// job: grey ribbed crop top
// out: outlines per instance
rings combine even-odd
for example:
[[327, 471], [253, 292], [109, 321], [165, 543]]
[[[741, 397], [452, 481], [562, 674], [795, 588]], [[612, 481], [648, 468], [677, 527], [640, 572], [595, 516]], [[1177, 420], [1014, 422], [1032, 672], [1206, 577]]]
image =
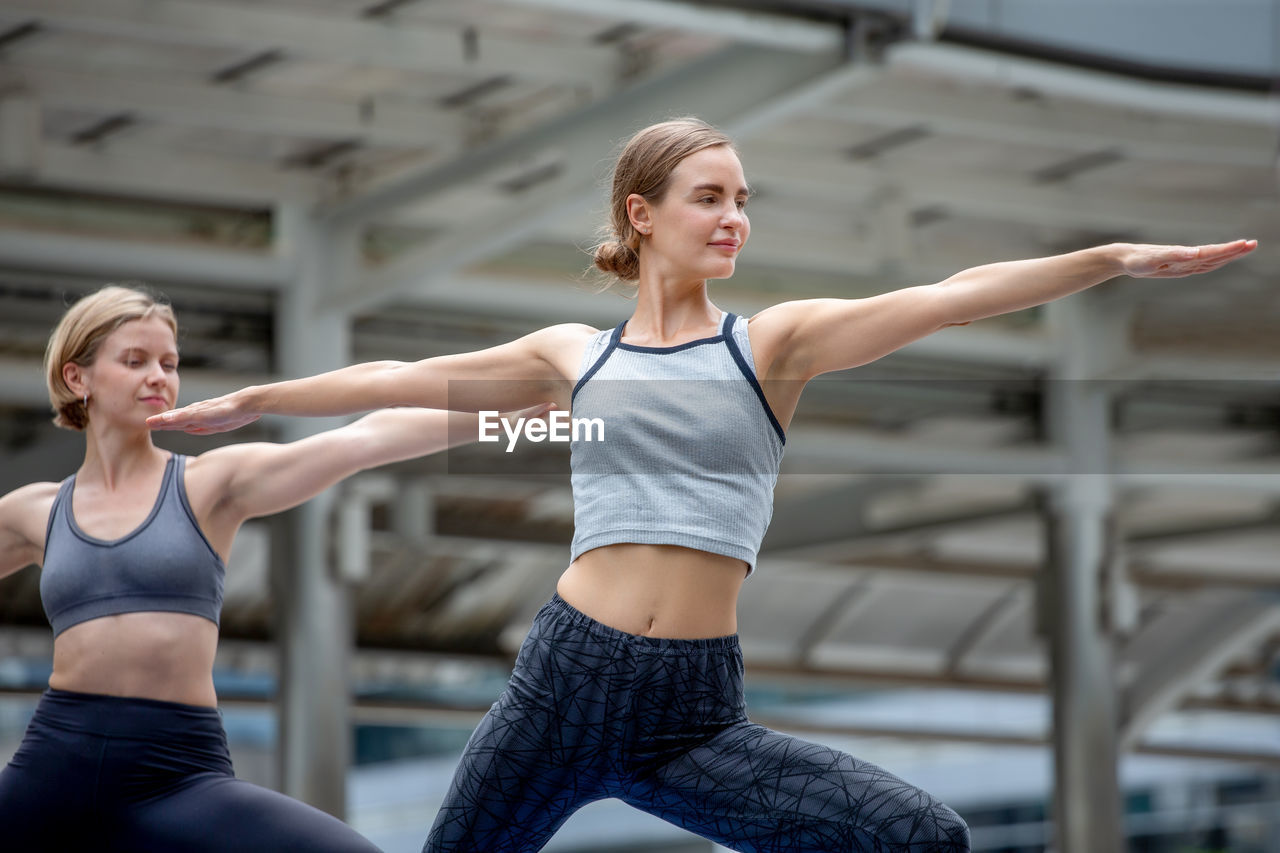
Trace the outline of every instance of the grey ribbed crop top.
[[64, 480], [54, 501], [48, 523], [40, 589], [43, 606], [56, 636], [77, 623], [120, 613], [148, 611], [182, 612], [205, 617], [218, 625], [223, 599], [225, 566], [200, 529], [187, 500], [184, 479], [186, 457], [173, 454], [167, 463], [158, 495], [148, 518], [132, 532], [111, 542], [87, 535], [76, 523], [72, 509], [75, 474]]
[[732, 314], [723, 315], [718, 335], [671, 347], [644, 347], [620, 342], [625, 323], [593, 337], [584, 354], [580, 378], [572, 393], [573, 420], [600, 418], [604, 433], [575, 429], [570, 445], [575, 527], [570, 559], [597, 547], [621, 543], [672, 544], [742, 559], [753, 573], [759, 548], [772, 514], [774, 489], [785, 443], [785, 434], [767, 403], [756, 377], [746, 324]]

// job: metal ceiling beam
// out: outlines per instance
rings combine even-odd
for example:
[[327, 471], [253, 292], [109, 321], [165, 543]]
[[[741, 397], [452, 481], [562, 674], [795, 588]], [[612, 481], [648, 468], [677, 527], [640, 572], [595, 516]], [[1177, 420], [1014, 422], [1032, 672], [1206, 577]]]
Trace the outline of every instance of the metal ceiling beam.
[[657, 80], [649, 81], [571, 116], [466, 155], [447, 166], [428, 171], [343, 206], [333, 212], [334, 222], [349, 225], [364, 222], [396, 207], [468, 181], [483, 180], [497, 168], [544, 155], [549, 148], [557, 152], [560, 171], [525, 195], [515, 194], [508, 210], [479, 224], [467, 224], [398, 260], [333, 299], [349, 312], [440, 288], [452, 272], [517, 245], [539, 231], [548, 219], [598, 200], [599, 170], [618, 141], [643, 124], [672, 115], [697, 114], [734, 132], [736, 122], [750, 123], [753, 112], [839, 66], [843, 58], [833, 52], [803, 56], [760, 48], [742, 47], [701, 59]]
[[1148, 192], [1137, 198], [1132, 192], [1033, 185], [1027, 180], [1000, 174], [957, 176], [955, 169], [923, 169], [915, 164], [861, 165], [831, 158], [784, 156], [749, 147], [745, 156], [758, 184], [791, 194], [802, 192], [846, 203], [850, 194], [871, 193], [890, 187], [901, 193], [912, 208], [938, 206], [954, 211], [959, 218], [973, 216], [1059, 227], [1174, 235], [1178, 239], [1218, 239], [1225, 234], [1271, 232], [1268, 224], [1280, 220], [1280, 205], [1270, 202], [1244, 208], [1239, 204], [1186, 198], [1185, 194], [1163, 195]]
[[770, 530], [761, 547], [761, 556], [781, 553], [792, 558], [807, 553], [821, 553], [827, 546], [863, 542], [876, 537], [890, 537], [908, 534], [940, 534], [950, 529], [1026, 515], [1036, 509], [1031, 501], [1017, 501], [1003, 505], [972, 506], [960, 511], [927, 513], [908, 521], [885, 524], [868, 521], [867, 510], [880, 496], [894, 491], [917, 488], [925, 482], [922, 477], [885, 477], [863, 480], [829, 490], [779, 501]]
[[1117, 464], [1116, 477], [1118, 484], [1128, 488], [1190, 487], [1204, 490], [1242, 491], [1280, 496], [1280, 463], [1218, 463], [1196, 465], [1178, 464], [1126, 464], [1122, 462]]
[[815, 651], [841, 623], [854, 618], [872, 604], [876, 581], [876, 574], [868, 571], [837, 594], [817, 616], [801, 633], [795, 645], [794, 659], [799, 666], [811, 665]]
[[[933, 443], [898, 439], [852, 429], [805, 426], [791, 428], [783, 473], [877, 473], [1014, 477], [1022, 482], [1051, 485], [1073, 476], [1065, 454], [1051, 447], [1017, 448], [949, 448]], [[1198, 463], [1179, 461], [1133, 463], [1118, 459], [1108, 469], [1118, 487], [1127, 488], [1169, 487], [1238, 490], [1267, 494], [1280, 494], [1280, 461], [1232, 462], [1207, 461]]]
[[1149, 544], [1208, 537], [1215, 537], [1237, 533], [1261, 530], [1280, 530], [1280, 505], [1273, 505], [1265, 512], [1250, 518], [1218, 519], [1199, 523], [1182, 521], [1160, 527], [1152, 526], [1134, 531], [1128, 535], [1127, 540], [1134, 544]]
[[1004, 145], [1017, 144], [1089, 150], [1117, 148], [1136, 159], [1199, 163], [1245, 167], [1269, 167], [1274, 159], [1275, 130], [1255, 122], [1236, 123], [1217, 120], [1197, 120], [1181, 115], [1145, 112], [1060, 98], [1016, 96], [1005, 90], [972, 88], [961, 92], [888, 76], [881, 83], [838, 98], [814, 111], [814, 116], [895, 127], [920, 124], [938, 134], [949, 134]]
[[1139, 383], [1154, 380], [1221, 381], [1225, 382], [1256, 381], [1275, 382], [1280, 373], [1280, 360], [1273, 358], [1210, 357], [1207, 353], [1205, 357], [1168, 353], [1154, 355], [1138, 352], [1131, 352], [1124, 363], [1109, 373], [1105, 380]]
[[1268, 591], [1206, 589], [1193, 595], [1186, 604], [1168, 612], [1144, 628], [1125, 649], [1125, 660], [1136, 669], [1132, 682], [1122, 690], [1120, 737], [1126, 745], [1137, 742], [1156, 719], [1179, 706], [1199, 685], [1208, 681], [1235, 657], [1280, 631], [1280, 596]]
[[[548, 325], [561, 322], [582, 322], [602, 328], [614, 326], [621, 317], [633, 310], [633, 304], [616, 292], [595, 293], [585, 285], [568, 280], [542, 281], [529, 278], [503, 277], [480, 273], [459, 272], [429, 292], [415, 295], [411, 302], [412, 306], [429, 309], [447, 310], [503, 317], [517, 317]], [[589, 260], [583, 255], [584, 268]]]
[[180, 82], [130, 75], [82, 72], [9, 64], [0, 69], [0, 78], [9, 86], [31, 93], [48, 107], [98, 113], [123, 111], [135, 116], [204, 129], [233, 130], [258, 135], [275, 134], [305, 138], [358, 140], [374, 144], [413, 147], [442, 143], [450, 147], [460, 145], [465, 136], [465, 118], [463, 113], [386, 100], [270, 94], [212, 85], [198, 81]]
[[760, 550], [761, 554], [798, 548], [808, 548], [833, 541], [847, 541], [870, 532], [867, 516], [868, 506], [887, 493], [918, 488], [922, 481], [919, 477], [884, 477], [858, 480], [778, 502]]
[[323, 195], [324, 178], [295, 171], [286, 171], [271, 163], [181, 151], [171, 148], [139, 144], [130, 140], [103, 146], [73, 146], [47, 141], [42, 145], [37, 163], [26, 179], [33, 185], [85, 192], [199, 203], [270, 207], [279, 202], [313, 203]]
[[[983, 560], [978, 556], [965, 559], [938, 557], [925, 553], [890, 550], [901, 544], [886, 535], [865, 535], [860, 537], [813, 548], [798, 548], [761, 555], [761, 562], [772, 570], [789, 574], [808, 571], [838, 573], [881, 572], [886, 577], [920, 578], [939, 577], [959, 578], [969, 582], [977, 580], [1034, 582], [1044, 568], [1040, 564], [1002, 559]], [[1130, 579], [1138, 588], [1176, 592], [1203, 587], [1247, 589], [1254, 592], [1270, 590], [1280, 584], [1280, 570], [1253, 572], [1208, 566], [1166, 568], [1150, 561], [1134, 562], [1130, 569]]]
[[[543, 158], [553, 151], [575, 179], [556, 184], [570, 183], [588, 198], [596, 197], [594, 185], [589, 190], [581, 183], [598, 179], [612, 148], [645, 123], [680, 114], [698, 114], [708, 119], [738, 127], [763, 109], [772, 98], [798, 97], [800, 88], [834, 77], [845, 83], [839, 55], [803, 56], [760, 48], [748, 47], [716, 52], [654, 79], [643, 81], [609, 99], [511, 138], [500, 140], [471, 152], [444, 166], [427, 167], [392, 184], [333, 205], [327, 216], [342, 225], [363, 224], [428, 197], [492, 176], [496, 171]], [[538, 189], [545, 208], [554, 207], [548, 200], [555, 197], [544, 187]], [[546, 220], [545, 210], [537, 219]]]
[[884, 437], [880, 434], [852, 429], [809, 426], [793, 426], [788, 435], [787, 453], [783, 463], [783, 473], [902, 474], [926, 475], [955, 474], [1010, 476], [1026, 482], [1054, 483], [1069, 475], [1067, 460], [1062, 452], [1051, 447], [1017, 448], [962, 448], [941, 446], [937, 443]]
[[1009, 585], [1005, 592], [974, 618], [947, 652], [946, 672], [953, 674], [963, 672], [967, 656], [985, 640], [1003, 629], [1030, 606], [1029, 600], [1033, 592], [1027, 584], [1015, 583]]
[[1222, 91], [1192, 86], [1137, 80], [1117, 74], [1083, 69], [986, 50], [934, 43], [930, 44], [916, 42], [893, 45], [886, 52], [886, 63], [891, 69], [926, 73], [945, 78], [954, 83], [973, 81], [1005, 89], [1035, 92], [1113, 106], [1146, 114], [1159, 113], [1273, 129], [1280, 121], [1280, 100], [1270, 95]]
[[499, 0], [505, 4], [623, 20], [654, 29], [683, 31], [742, 43], [795, 51], [822, 52], [842, 48], [846, 35], [839, 26], [776, 14], [711, 7], [698, 3], [669, 0], [612, 0], [606, 5], [594, 0]]
[[90, 276], [107, 280], [114, 278], [133, 278], [261, 290], [277, 289], [288, 279], [295, 260], [282, 253], [259, 253], [97, 237], [89, 237], [0, 227], [0, 267], [30, 269]]
[[775, 554], [762, 555], [761, 560], [773, 573], [794, 574], [798, 572], [853, 573], [880, 572], [886, 578], [899, 578], [935, 585], [947, 578], [967, 583], [978, 582], [993, 590], [1001, 589], [1010, 581], [1034, 581], [1043, 567], [1032, 563], [976, 559], [972, 560], [946, 559], [918, 553], [889, 552], [869, 550], [885, 542], [880, 537], [866, 537], [812, 550], [798, 548]]
[[417, 26], [405, 21], [370, 22], [333, 14], [264, 8], [251, 4], [184, 0], [6, 0], [0, 10], [0, 19], [42, 22], [55, 29], [101, 35], [227, 48], [248, 54], [280, 49], [287, 55], [361, 65], [419, 71], [480, 75], [508, 74], [607, 89], [616, 80], [623, 65], [618, 50], [549, 39], [544, 41], [483, 32], [469, 36], [463, 29]]

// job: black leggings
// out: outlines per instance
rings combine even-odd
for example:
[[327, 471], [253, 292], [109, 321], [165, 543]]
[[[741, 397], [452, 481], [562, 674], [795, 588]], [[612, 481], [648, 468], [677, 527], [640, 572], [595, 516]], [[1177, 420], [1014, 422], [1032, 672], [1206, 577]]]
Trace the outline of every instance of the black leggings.
[[354, 851], [376, 853], [377, 848], [341, 821], [308, 805], [234, 777], [220, 716], [217, 709], [151, 700], [50, 690], [42, 697], [20, 747], [0, 775], [0, 847], [17, 851], [189, 851]]
[[539, 850], [572, 813], [589, 802], [612, 797], [743, 853], [969, 853], [969, 832], [956, 813], [923, 791], [875, 765], [830, 748], [766, 729], [747, 720], [743, 695], [743, 664], [736, 636], [704, 640], [669, 640], [629, 635], [591, 620], [558, 597], [542, 609], [521, 649], [511, 681], [470, 740], [444, 804], [424, 848], [424, 853], [529, 853]]

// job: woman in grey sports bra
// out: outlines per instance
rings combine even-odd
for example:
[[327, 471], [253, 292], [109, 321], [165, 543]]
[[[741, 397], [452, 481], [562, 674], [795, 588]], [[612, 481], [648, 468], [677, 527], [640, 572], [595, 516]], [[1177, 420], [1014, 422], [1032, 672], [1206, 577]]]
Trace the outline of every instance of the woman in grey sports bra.
[[[725, 314], [711, 302], [706, 282], [730, 276], [751, 232], [746, 210], [750, 190], [732, 140], [698, 120], [682, 119], [647, 127], [629, 140], [614, 169], [608, 239], [596, 249], [598, 268], [638, 287], [635, 312], [611, 332], [573, 324], [552, 326], [493, 349], [408, 363], [366, 363], [310, 378], [251, 388], [152, 419], [159, 429], [232, 429], [264, 413], [321, 416], [395, 405], [444, 406], [473, 411], [513, 408], [545, 399], [606, 423], [603, 443], [574, 442], [572, 455], [576, 530], [568, 567], [521, 650], [509, 687], [473, 735], [425, 848], [432, 851], [536, 851], [581, 804], [604, 797], [619, 798], [736, 850], [769, 853], [841, 850], [968, 851], [968, 830], [952, 810], [892, 774], [842, 753], [751, 725], [742, 706], [741, 659], [735, 639], [737, 594], [754, 561], [769, 515], [772, 481], [801, 389], [813, 376], [866, 364], [937, 330], [1056, 300], [1115, 277], [1174, 277], [1209, 272], [1254, 250], [1253, 240], [1198, 247], [1114, 244], [1058, 256], [975, 267], [940, 282], [861, 299], [814, 299], [781, 303], [744, 320]], [[672, 393], [684, 379], [709, 392]]]
[[226, 446], [189, 459], [154, 447], [146, 419], [173, 406], [178, 396], [177, 323], [169, 306], [136, 289], [111, 286], [84, 298], [68, 310], [48, 343], [46, 373], [57, 424], [85, 435], [85, 457], [77, 472], [61, 483], [33, 483], [0, 498], [0, 577], [34, 563], [42, 565], [41, 597], [55, 634], [53, 673], [19, 750], [0, 774], [0, 825], [5, 849], [28, 851], [83, 849], [133, 851], [376, 851], [373, 845], [337, 819], [302, 803], [233, 777], [212, 679], [223, 587], [224, 559], [243, 520], [294, 507], [358, 470], [444, 449], [449, 441], [448, 412], [415, 410], [380, 411], [347, 426], [289, 444], [254, 443]]

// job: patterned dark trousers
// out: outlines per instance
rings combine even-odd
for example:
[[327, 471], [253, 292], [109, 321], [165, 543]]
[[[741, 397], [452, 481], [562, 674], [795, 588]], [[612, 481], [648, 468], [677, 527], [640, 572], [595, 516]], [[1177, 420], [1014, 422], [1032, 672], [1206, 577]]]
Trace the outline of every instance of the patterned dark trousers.
[[598, 799], [615, 798], [741, 853], [968, 853], [970, 833], [956, 813], [923, 791], [876, 766], [845, 753], [770, 730], [749, 721], [744, 710], [742, 657], [736, 636], [702, 640], [671, 640], [629, 635], [596, 622], [556, 597], [543, 607], [521, 649], [510, 684], [471, 737], [441, 811], [424, 846], [424, 853], [520, 853], [538, 851], [575, 810]]

